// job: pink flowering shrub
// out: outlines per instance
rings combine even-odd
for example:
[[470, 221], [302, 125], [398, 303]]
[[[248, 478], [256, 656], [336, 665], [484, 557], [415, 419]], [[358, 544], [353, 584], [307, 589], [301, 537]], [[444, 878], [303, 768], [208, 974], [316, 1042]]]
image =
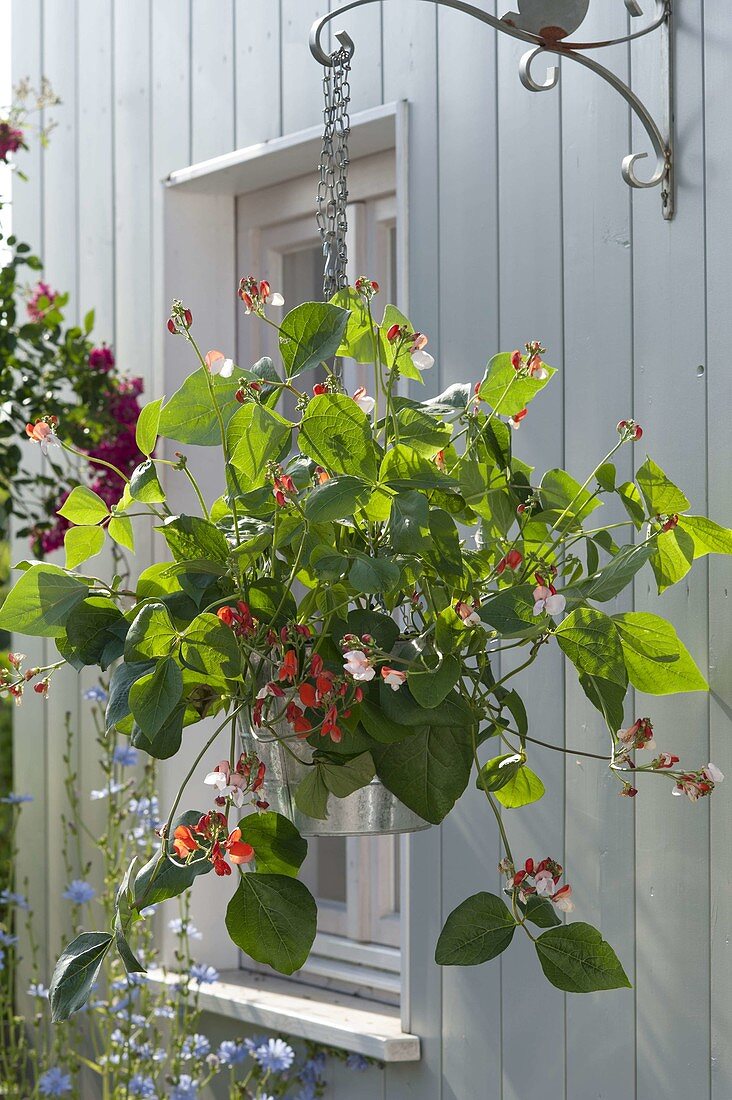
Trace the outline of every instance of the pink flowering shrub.
[[[11, 515], [15, 517], [17, 533], [29, 535], [34, 555], [44, 556], [61, 548], [70, 522], [57, 514], [75, 485], [89, 481], [95, 493], [110, 503], [118, 498], [125, 480], [143, 458], [135, 443], [135, 425], [140, 411], [141, 379], [127, 378], [117, 371], [113, 351], [107, 344], [96, 345], [92, 339], [93, 313], [87, 313], [82, 325], [67, 324], [64, 313], [69, 298], [40, 277], [43, 266], [27, 244], [12, 238], [5, 245], [10, 258], [0, 271], [0, 404], [3, 414], [0, 424], [0, 536]], [[16, 87], [14, 102], [6, 118], [0, 120], [0, 160], [7, 162], [26, 146], [26, 138], [35, 132], [45, 144], [50, 127], [40, 130], [31, 123], [32, 112], [50, 108], [59, 101], [45, 80], [37, 92], [24, 81]], [[48, 462], [41, 471], [28, 471], [21, 442], [27, 436], [39, 444]], [[52, 405], [55, 417], [63, 420], [65, 440], [75, 449], [72, 457], [57, 446], [54, 418], [44, 415]]]

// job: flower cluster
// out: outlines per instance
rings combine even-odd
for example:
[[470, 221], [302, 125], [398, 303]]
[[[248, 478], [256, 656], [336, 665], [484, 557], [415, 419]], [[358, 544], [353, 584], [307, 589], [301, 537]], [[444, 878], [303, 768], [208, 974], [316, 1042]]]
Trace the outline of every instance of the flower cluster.
[[686, 795], [692, 803], [711, 794], [715, 787], [724, 780], [724, 775], [718, 767], [711, 762], [698, 772], [686, 772], [678, 776], [672, 794], [676, 796]]
[[538, 863], [529, 857], [521, 870], [515, 871], [513, 866], [505, 862], [500, 866], [501, 871], [507, 875], [508, 883], [506, 892], [515, 894], [524, 906], [532, 896], [546, 899], [563, 912], [573, 912], [574, 906], [572, 899], [572, 888], [568, 883], [560, 887], [559, 883], [563, 873], [563, 867], [552, 858], [547, 858]]
[[[339, 743], [343, 738], [342, 721], [350, 716], [350, 703], [361, 699], [360, 688], [350, 692], [346, 680], [325, 667], [323, 660], [318, 653], [308, 653], [289, 646], [283, 652], [277, 672], [277, 679], [267, 683], [258, 692], [252, 714], [253, 726], [260, 727], [264, 722], [265, 710], [267, 723], [277, 722], [282, 716], [284, 706], [284, 719], [298, 738], [303, 739], [320, 730], [321, 737], [328, 737], [334, 742]], [[302, 626], [300, 637], [306, 641], [310, 640], [308, 628]], [[276, 711], [272, 715], [273, 704]]]
[[233, 770], [228, 760], [222, 760], [204, 779], [205, 784], [213, 787], [217, 791], [216, 804], [223, 807], [229, 802], [238, 808], [242, 807], [248, 794], [253, 795], [252, 802], [257, 810], [266, 811], [270, 805], [265, 799], [262, 790], [266, 773], [266, 766], [255, 755], [242, 753]]
[[425, 334], [413, 331], [407, 326], [394, 323], [387, 332], [386, 338], [389, 343], [395, 346], [397, 356], [402, 349], [407, 350], [411, 358], [413, 366], [420, 371], [430, 370], [436, 360], [424, 350], [429, 342], [428, 338]]
[[566, 605], [566, 598], [558, 593], [552, 582], [547, 582], [541, 574], [537, 573], [536, 578], [537, 585], [533, 593], [534, 602], [533, 614], [537, 616], [544, 613], [554, 617], [564, 612]]
[[269, 282], [265, 280], [257, 280], [254, 276], [250, 275], [240, 280], [238, 295], [245, 306], [247, 314], [252, 313], [263, 316], [267, 305], [279, 307], [284, 305], [284, 297], [278, 292], [273, 292]]
[[27, 302], [27, 311], [31, 321], [39, 324], [43, 322], [48, 312], [55, 307], [59, 294], [43, 281], [39, 281], [30, 293]]
[[172, 304], [170, 316], [167, 323], [168, 331], [173, 335], [180, 335], [187, 334], [193, 324], [193, 316], [191, 310], [185, 307], [180, 299], [175, 299]]
[[638, 442], [643, 436], [643, 428], [631, 419], [619, 421], [617, 427], [617, 431], [621, 438], [621, 442]]
[[19, 150], [27, 148], [24, 141], [24, 134], [22, 130], [15, 127], [7, 120], [0, 120], [0, 162], [7, 164], [10, 156]]
[[61, 447], [56, 431], [58, 424], [58, 418], [54, 415], [41, 417], [32, 424], [26, 424], [26, 434], [31, 441], [39, 443], [42, 453], [47, 457], [50, 447]]
[[20, 81], [13, 89], [13, 103], [6, 117], [0, 119], [0, 163], [8, 164], [12, 156], [19, 151], [29, 149], [26, 139], [31, 131], [36, 131], [43, 145], [47, 142], [48, 136], [55, 124], [51, 121], [40, 127], [30, 121], [30, 116], [35, 113], [39, 113], [60, 103], [60, 99], [54, 92], [48, 80], [44, 78], [39, 89], [33, 88], [27, 79]]
[[371, 301], [380, 291], [380, 286], [378, 282], [365, 276], [361, 276], [356, 279], [354, 285], [356, 292], [362, 296], [367, 301]]
[[5, 656], [10, 669], [0, 668], [0, 695], [6, 693], [17, 705], [21, 704], [25, 690], [32, 682], [33, 692], [45, 698], [50, 688], [51, 676], [55, 670], [54, 666], [46, 666], [42, 667], [34, 666], [23, 670], [22, 666], [27, 657], [24, 653], [10, 652]]
[[[139, 400], [143, 389], [142, 378], [125, 378], [116, 374], [114, 353], [106, 344], [89, 349], [87, 358], [88, 368], [97, 378], [97, 398], [104, 400], [108, 428], [90, 443], [85, 436], [77, 445], [75, 453], [88, 456], [94, 474], [89, 487], [110, 507], [117, 504], [125, 482], [143, 458], [137, 445], [135, 431], [140, 412]], [[56, 415], [45, 415], [26, 425], [25, 431], [30, 441], [37, 443], [45, 456], [51, 448], [61, 448], [62, 444], [58, 434], [59, 420]], [[59, 548], [70, 525], [63, 516], [57, 516], [50, 527], [37, 527], [34, 533], [34, 543], [40, 553], [47, 554]], [[50, 290], [40, 283], [38, 290], [28, 305], [29, 312], [39, 320], [43, 317]], [[62, 507], [71, 492], [67, 490], [55, 501], [54, 512]]]
[[255, 853], [252, 846], [242, 841], [240, 828], [236, 828], [230, 832], [226, 817], [220, 812], [211, 812], [201, 816], [195, 825], [180, 825], [175, 828], [172, 847], [177, 857], [187, 864], [204, 859], [210, 861], [216, 874], [222, 877], [231, 875], [232, 869], [226, 858], [233, 864], [238, 866], [250, 863], [254, 859]]
[[667, 751], [659, 752], [652, 761], [644, 765], [637, 764], [632, 754], [637, 750], [656, 750], [653, 725], [649, 717], [638, 718], [629, 728], [617, 732], [617, 743], [612, 760], [612, 766], [623, 785], [620, 795], [634, 799], [638, 793], [638, 788], [623, 778], [623, 772], [650, 772], [667, 773], [674, 785], [671, 793], [676, 796], [686, 795], [692, 803], [710, 794], [725, 778], [721, 770], [712, 762], [697, 771], [689, 772], [675, 769], [680, 762], [680, 757]]
[[651, 719], [647, 718], [639, 718], [628, 728], [619, 732], [618, 736], [627, 752], [645, 749], [653, 749], [655, 745], [653, 726]]

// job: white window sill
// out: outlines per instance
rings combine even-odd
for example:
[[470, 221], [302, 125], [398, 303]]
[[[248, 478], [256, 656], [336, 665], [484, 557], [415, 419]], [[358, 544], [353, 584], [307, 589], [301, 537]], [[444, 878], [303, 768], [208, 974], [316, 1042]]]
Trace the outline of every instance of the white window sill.
[[[291, 1036], [342, 1049], [386, 1062], [406, 1062], [420, 1060], [420, 1041], [417, 1036], [403, 1032], [398, 1008], [369, 1002], [357, 997], [311, 988], [281, 979], [233, 970], [222, 972], [220, 980], [200, 987], [199, 1002], [201, 1009], [249, 1024], [255, 1028], [282, 1032]], [[154, 982], [174, 984], [177, 976], [152, 970], [148, 977]]]

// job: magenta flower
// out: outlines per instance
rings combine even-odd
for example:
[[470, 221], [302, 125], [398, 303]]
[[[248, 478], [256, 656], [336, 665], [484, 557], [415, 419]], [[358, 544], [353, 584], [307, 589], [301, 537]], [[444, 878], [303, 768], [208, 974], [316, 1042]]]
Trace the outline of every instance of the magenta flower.
[[12, 127], [8, 121], [0, 121], [0, 162], [7, 163], [9, 156], [24, 147], [24, 136], [23, 131]]
[[27, 310], [29, 315], [34, 322], [42, 322], [46, 312], [53, 306], [58, 294], [47, 284], [41, 281], [37, 285], [27, 303]]
[[115, 358], [111, 348], [109, 348], [105, 343], [100, 346], [92, 349], [89, 355], [89, 365], [92, 370], [106, 373], [114, 367], [115, 363]]

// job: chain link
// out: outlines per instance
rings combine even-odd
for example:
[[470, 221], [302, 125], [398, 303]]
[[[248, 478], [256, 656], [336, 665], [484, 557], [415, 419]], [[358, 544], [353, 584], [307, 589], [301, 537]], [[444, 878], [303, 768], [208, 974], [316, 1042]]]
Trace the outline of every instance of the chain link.
[[328, 301], [338, 290], [348, 285], [347, 268], [347, 212], [348, 194], [347, 177], [349, 162], [348, 142], [350, 134], [350, 118], [349, 114], [351, 51], [344, 47], [334, 55], [332, 66], [325, 67], [323, 82], [324, 104], [324, 134], [319, 169], [319, 180], [317, 194], [317, 222], [321, 237], [324, 257], [323, 290], [324, 300]]

